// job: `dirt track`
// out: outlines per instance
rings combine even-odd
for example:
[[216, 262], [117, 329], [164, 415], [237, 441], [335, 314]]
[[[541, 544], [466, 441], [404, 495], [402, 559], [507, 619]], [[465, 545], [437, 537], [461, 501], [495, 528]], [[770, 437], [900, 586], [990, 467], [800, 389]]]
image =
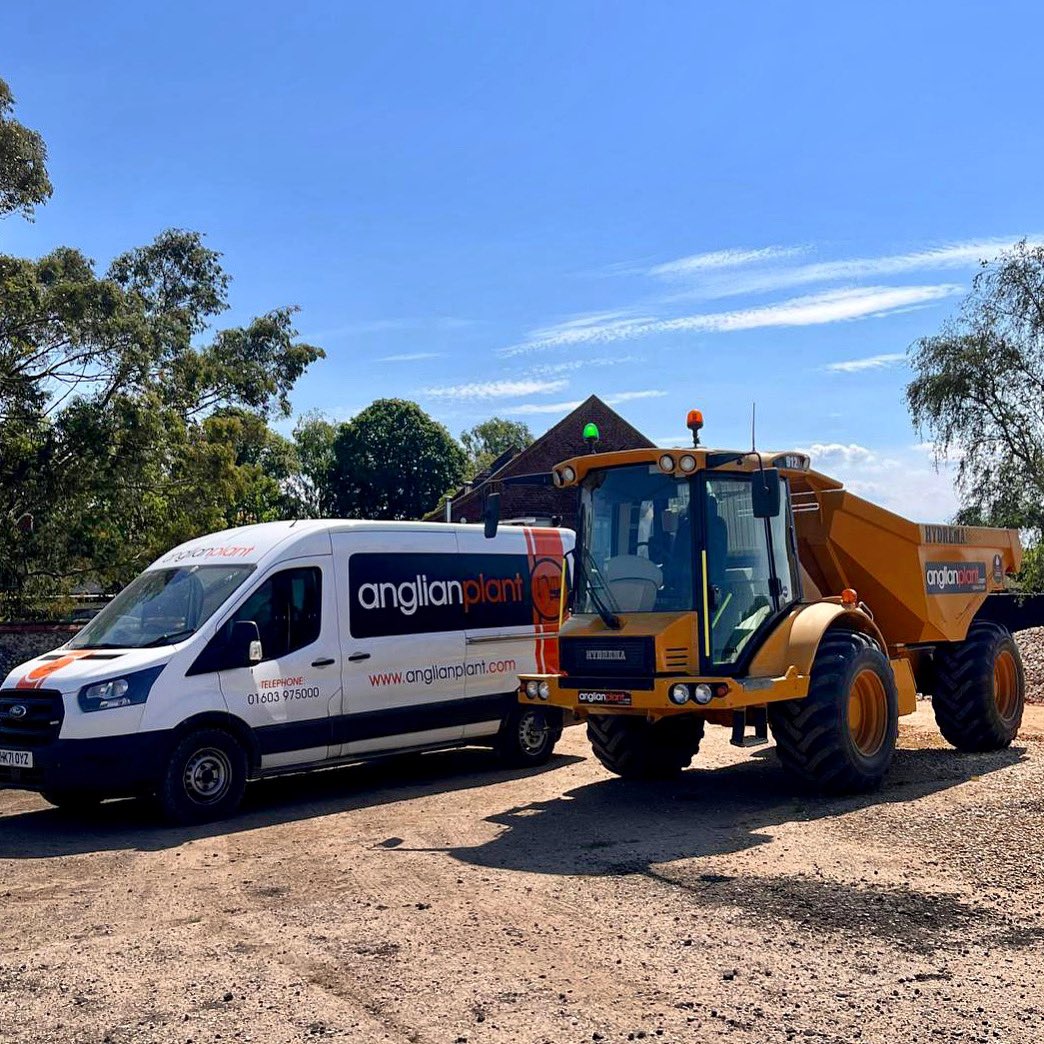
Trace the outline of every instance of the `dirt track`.
[[830, 801], [794, 796], [768, 750], [755, 757], [727, 746], [725, 730], [712, 730], [696, 769], [675, 784], [632, 786], [609, 777], [589, 755], [582, 729], [569, 730], [549, 768], [531, 774], [503, 771], [487, 751], [468, 750], [254, 786], [245, 815], [218, 828], [174, 832], [155, 828], [136, 803], [109, 804], [87, 822], [67, 819], [32, 796], [0, 792], [0, 1040], [53, 1042], [414, 1041], [420, 1044], [557, 1041], [1041, 1041], [1044, 1037], [1044, 708], [1033, 707], [1018, 745], [1003, 754], [965, 757], [944, 748], [925, 709], [904, 724], [890, 785], [873, 800]]

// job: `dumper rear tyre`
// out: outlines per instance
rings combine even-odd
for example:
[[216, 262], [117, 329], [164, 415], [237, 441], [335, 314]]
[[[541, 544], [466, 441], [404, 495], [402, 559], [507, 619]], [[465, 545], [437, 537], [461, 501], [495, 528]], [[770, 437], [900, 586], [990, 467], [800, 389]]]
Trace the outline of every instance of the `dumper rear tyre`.
[[803, 699], [769, 704], [769, 718], [779, 758], [785, 770], [805, 785], [827, 794], [845, 794], [872, 791], [881, 785], [893, 760], [898, 728], [898, 693], [888, 659], [873, 641], [857, 632], [832, 631], [823, 636], [814, 661], [808, 695]]
[[965, 641], [938, 646], [935, 653], [935, 683], [932, 701], [936, 721], [945, 739], [959, 750], [966, 752], [985, 752], [1003, 749], [1014, 740], [1021, 725], [1025, 701], [1025, 676], [1018, 647], [1005, 627], [989, 623], [973, 624]]
[[704, 734], [704, 719], [694, 715], [674, 715], [652, 723], [643, 717], [624, 715], [590, 715], [587, 724], [587, 734], [597, 759], [611, 772], [628, 779], [668, 779], [676, 776], [689, 765], [698, 750]]

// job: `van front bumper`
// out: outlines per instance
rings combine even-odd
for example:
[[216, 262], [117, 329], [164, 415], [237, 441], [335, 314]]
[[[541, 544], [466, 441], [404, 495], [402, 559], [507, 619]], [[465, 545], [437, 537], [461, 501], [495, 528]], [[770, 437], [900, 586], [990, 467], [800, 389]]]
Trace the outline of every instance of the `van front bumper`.
[[6, 744], [4, 749], [23, 750], [32, 754], [33, 764], [31, 768], [0, 766], [0, 789], [16, 789], [32, 791], [71, 791], [96, 794], [109, 797], [130, 796], [150, 789], [159, 780], [171, 734], [163, 731], [84, 739], [60, 739], [37, 747], [14, 747]]

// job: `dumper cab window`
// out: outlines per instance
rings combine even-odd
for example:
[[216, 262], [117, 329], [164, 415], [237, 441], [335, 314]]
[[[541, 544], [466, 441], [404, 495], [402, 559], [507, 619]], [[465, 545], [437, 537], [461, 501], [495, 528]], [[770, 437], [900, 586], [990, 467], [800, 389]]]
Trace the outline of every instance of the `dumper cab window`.
[[581, 529], [577, 558], [574, 611], [581, 614], [599, 612], [599, 603], [613, 613], [684, 611], [694, 609], [694, 542], [690, 512], [691, 490], [689, 479], [677, 479], [645, 464], [598, 471], [588, 476], [581, 489]]
[[717, 664], [735, 664], [756, 633], [773, 615], [796, 599], [796, 569], [790, 537], [791, 528], [786, 502], [780, 515], [769, 520], [753, 517], [751, 475], [707, 475], [704, 487], [704, 510], [707, 598], [710, 623], [710, 659]]

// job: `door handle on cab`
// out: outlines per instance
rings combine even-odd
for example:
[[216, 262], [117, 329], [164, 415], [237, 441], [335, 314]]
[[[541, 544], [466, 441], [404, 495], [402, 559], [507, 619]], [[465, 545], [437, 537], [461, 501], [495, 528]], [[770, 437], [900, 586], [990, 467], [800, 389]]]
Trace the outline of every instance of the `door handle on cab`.
[[312, 662], [311, 666], [319, 668], [320, 667], [324, 667], [332, 665], [336, 662], [334, 658], [330, 657], [316, 659]]
[[348, 656], [348, 660], [351, 662], [359, 662], [370, 658], [371, 654], [363, 652], [357, 652]]

